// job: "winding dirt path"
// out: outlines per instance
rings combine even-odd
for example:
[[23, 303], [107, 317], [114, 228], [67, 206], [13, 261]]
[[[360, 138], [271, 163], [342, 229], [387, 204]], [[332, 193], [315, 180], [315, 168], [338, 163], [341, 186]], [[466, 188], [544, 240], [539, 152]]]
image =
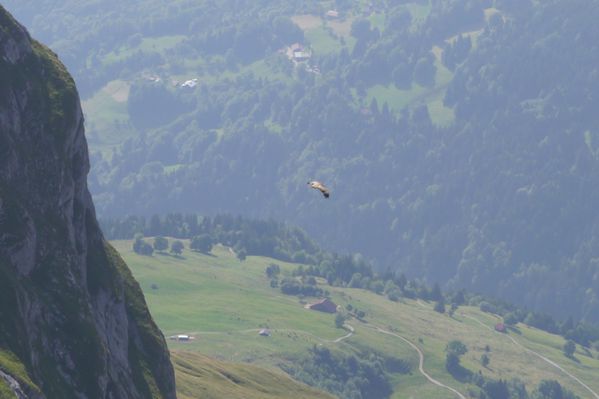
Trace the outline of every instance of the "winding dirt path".
[[400, 339], [409, 345], [415, 350], [416, 350], [419, 356], [419, 370], [422, 375], [430, 382], [438, 386], [446, 389], [452, 392], [462, 399], [467, 399], [465, 396], [455, 389], [447, 385], [446, 385], [430, 376], [424, 369], [424, 355], [420, 348], [404, 337], [395, 333], [376, 327], [376, 330], [381, 333], [396, 337]]
[[338, 343], [352, 336], [353, 335], [355, 330], [354, 329], [351, 325], [347, 324], [344, 324], [344, 328], [345, 326], [348, 330], [349, 328], [349, 333], [344, 336], [338, 338], [330, 342], [337, 343]]
[[523, 350], [537, 357], [556, 368], [567, 376], [575, 381], [583, 387], [592, 394], [594, 398], [599, 399], [599, 395], [591, 388], [578, 378], [566, 370], [558, 364], [539, 353], [527, 348], [511, 336], [506, 334], [497, 332], [492, 328], [488, 326], [478, 319], [474, 317], [461, 313], [461, 316], [472, 320], [476, 322], [482, 326], [496, 333], [506, 337], [511, 340], [513, 344], [517, 346]]
[[[455, 389], [431, 377], [424, 369], [424, 355], [420, 348], [404, 337], [395, 333], [388, 331], [376, 326], [373, 326], [378, 332], [395, 337], [400, 339], [409, 345], [415, 350], [416, 350], [419, 356], [419, 371], [427, 380], [433, 384], [448, 390], [454, 393], [461, 399], [467, 399], [465, 396]], [[304, 334], [311, 336], [323, 342], [334, 343], [339, 343], [351, 337], [355, 332], [354, 327], [348, 324], [343, 325], [349, 330], [348, 334], [337, 338], [333, 340], [324, 339], [306, 331], [289, 329], [275, 329], [275, 331], [286, 331]], [[189, 334], [191, 335], [206, 334], [223, 334], [223, 331], [197, 331]], [[256, 332], [261, 330], [258, 329], [247, 329], [243, 330], [231, 331], [230, 333], [234, 332], [243, 333]]]
[[[424, 355], [420, 348], [404, 337], [392, 332], [383, 329], [379, 327], [373, 327], [380, 333], [392, 336], [400, 339], [409, 345], [415, 350], [416, 350], [419, 356], [419, 371], [428, 381], [438, 386], [448, 390], [454, 393], [461, 399], [467, 399], [465, 396], [455, 389], [447, 385], [446, 385], [430, 376], [424, 369]], [[275, 329], [273, 330], [283, 332], [285, 331], [299, 333], [311, 336], [323, 342], [332, 343], [339, 343], [351, 337], [355, 332], [354, 327], [348, 324], [343, 325], [349, 330], [348, 334], [337, 338], [333, 340], [325, 339], [306, 331], [289, 329]], [[223, 331], [196, 331], [189, 335], [214, 334], [223, 334]], [[230, 331], [229, 333], [237, 332], [238, 333], [242, 333], [257, 332], [261, 330], [257, 329], [246, 329], [244, 330]]]

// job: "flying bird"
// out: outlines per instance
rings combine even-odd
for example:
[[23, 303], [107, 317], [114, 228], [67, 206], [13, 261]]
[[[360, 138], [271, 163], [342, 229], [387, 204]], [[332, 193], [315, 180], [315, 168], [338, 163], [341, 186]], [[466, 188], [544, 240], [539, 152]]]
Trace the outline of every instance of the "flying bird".
[[317, 181], [309, 181], [307, 184], [312, 188], [318, 190], [322, 193], [325, 198], [329, 198], [330, 194], [330, 190], [324, 185], [321, 182]]

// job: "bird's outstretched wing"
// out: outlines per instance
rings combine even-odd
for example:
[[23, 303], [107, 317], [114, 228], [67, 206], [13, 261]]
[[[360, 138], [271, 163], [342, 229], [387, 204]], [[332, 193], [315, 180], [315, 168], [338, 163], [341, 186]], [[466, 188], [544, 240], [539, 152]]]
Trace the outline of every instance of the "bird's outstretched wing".
[[330, 197], [330, 191], [325, 185], [318, 181], [311, 181], [307, 183], [311, 186], [310, 187], [320, 191], [326, 199]]

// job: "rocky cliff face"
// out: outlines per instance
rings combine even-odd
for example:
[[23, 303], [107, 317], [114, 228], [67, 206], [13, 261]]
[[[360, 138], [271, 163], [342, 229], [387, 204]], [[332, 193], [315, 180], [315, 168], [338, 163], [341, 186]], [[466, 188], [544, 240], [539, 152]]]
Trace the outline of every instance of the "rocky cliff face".
[[53, 53], [29, 37], [28, 33], [0, 5], [0, 397], [57, 398], [175, 398], [174, 374], [163, 337], [150, 316], [140, 289], [120, 257], [104, 240], [97, 224], [93, 205], [86, 182], [89, 166], [82, 114], [74, 82]]

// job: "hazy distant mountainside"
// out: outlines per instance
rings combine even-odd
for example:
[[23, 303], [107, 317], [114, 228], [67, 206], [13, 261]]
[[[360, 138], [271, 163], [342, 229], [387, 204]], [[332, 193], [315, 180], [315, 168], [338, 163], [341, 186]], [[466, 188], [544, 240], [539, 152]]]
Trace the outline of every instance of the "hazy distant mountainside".
[[[279, 14], [317, 11], [319, 2], [314, 0], [302, 1], [300, 5], [291, 5], [279, 0], [240, 1], [234, 0], [207, 1], [185, 0], [174, 2], [159, 0], [128, 1], [108, 0], [99, 3], [93, 0], [4, 0], [4, 4], [42, 41], [59, 53], [67, 66], [74, 74], [83, 97], [87, 97], [107, 82], [119, 76], [127, 68], [126, 76], [148, 67], [155, 67], [169, 61], [168, 56], [194, 51], [199, 47], [198, 41], [206, 46], [208, 51], [217, 51], [220, 46], [232, 46], [237, 52], [243, 52], [246, 58], [260, 59], [270, 51], [275, 51], [286, 43], [281, 36], [302, 32], [280, 20], [271, 26], [263, 26], [264, 20], [271, 20]], [[164, 42], [155, 47], [148, 45], [147, 38], [168, 36]], [[253, 40], [252, 34], [256, 34], [259, 40]], [[178, 48], [171, 48], [173, 40]], [[166, 54], [156, 50], [167, 50]]]
[[86, 182], [89, 165], [82, 115], [74, 82], [55, 54], [35, 40], [0, 5], [0, 398], [175, 398], [174, 376], [164, 338], [152, 320], [139, 286], [118, 254], [103, 238], [95, 218], [95, 212]]
[[[24, 2], [6, 2], [31, 20], [34, 32], [41, 31], [58, 50], [74, 55], [80, 64], [76, 79], [87, 82], [86, 106], [94, 151], [91, 185], [101, 217], [172, 212], [231, 213], [283, 220], [302, 227], [330, 249], [359, 252], [376, 260], [381, 269], [392, 268], [452, 287], [464, 287], [557, 315], [599, 321], [599, 222], [595, 210], [599, 199], [597, 75], [599, 1], [455, 0], [309, 2], [299, 8], [282, 1], [236, 2], [190, 2], [116, 5], [106, 14], [87, 1], [68, 9], [69, 1], [44, 2], [54, 7], [51, 19]], [[84, 35], [67, 36], [49, 29], [62, 10], [71, 16], [68, 31], [90, 31]], [[331, 198], [325, 201], [305, 186], [310, 178], [320, 178], [332, 188]], [[101, 26], [113, 27], [103, 39]], [[105, 23], [112, 14], [115, 26]]]

